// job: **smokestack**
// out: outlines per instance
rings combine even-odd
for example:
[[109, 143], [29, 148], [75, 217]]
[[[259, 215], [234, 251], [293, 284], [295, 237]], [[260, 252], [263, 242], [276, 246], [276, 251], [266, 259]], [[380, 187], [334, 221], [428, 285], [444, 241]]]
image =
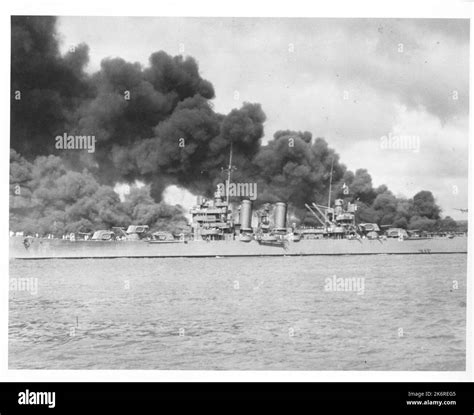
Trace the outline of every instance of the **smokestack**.
[[246, 232], [251, 232], [252, 230], [251, 226], [252, 210], [252, 202], [249, 200], [243, 200], [241, 204], [240, 213], [240, 217], [241, 231]]
[[274, 221], [275, 225], [274, 229], [277, 231], [286, 231], [286, 219], [287, 207], [286, 203], [282, 202], [277, 202], [275, 206]]

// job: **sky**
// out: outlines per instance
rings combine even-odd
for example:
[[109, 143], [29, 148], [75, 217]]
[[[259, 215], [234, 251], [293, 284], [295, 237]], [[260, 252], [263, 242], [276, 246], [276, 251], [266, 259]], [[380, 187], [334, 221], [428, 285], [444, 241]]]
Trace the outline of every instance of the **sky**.
[[[198, 61], [201, 76], [213, 84], [216, 94], [213, 104], [216, 111], [226, 113], [246, 102], [259, 102], [266, 114], [264, 144], [277, 130], [311, 131], [314, 137], [322, 137], [340, 154], [342, 162], [350, 169], [367, 168], [376, 186], [385, 184], [397, 195], [411, 197], [420, 190], [431, 190], [446, 216], [465, 220], [468, 216], [454, 209], [468, 207], [469, 69], [469, 21], [456, 19], [428, 19], [214, 18], [60, 17], [58, 24], [58, 33], [62, 52], [84, 41], [90, 47], [90, 59], [87, 70], [93, 72], [99, 69], [101, 60], [108, 57], [118, 57], [147, 66], [149, 57], [154, 51], [163, 50], [172, 55], [190, 55]], [[165, 194], [165, 201], [188, 205], [195, 198], [172, 187]], [[401, 149], [394, 144], [399, 136], [405, 136], [411, 145]]]

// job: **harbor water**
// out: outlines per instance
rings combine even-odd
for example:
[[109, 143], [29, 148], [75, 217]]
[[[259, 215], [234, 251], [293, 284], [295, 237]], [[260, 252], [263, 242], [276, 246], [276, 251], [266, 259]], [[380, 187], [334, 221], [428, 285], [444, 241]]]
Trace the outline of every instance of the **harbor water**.
[[10, 265], [9, 335], [9, 369], [143, 369], [166, 370], [188, 369], [207, 370], [466, 370], [466, 254], [446, 255], [403, 255], [249, 258], [176, 258], [11, 260]]

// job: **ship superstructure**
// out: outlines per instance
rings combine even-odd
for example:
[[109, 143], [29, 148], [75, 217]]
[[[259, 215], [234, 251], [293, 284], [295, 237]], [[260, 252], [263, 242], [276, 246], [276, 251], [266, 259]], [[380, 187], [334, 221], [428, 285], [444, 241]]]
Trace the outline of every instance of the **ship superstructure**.
[[190, 210], [192, 217], [192, 234], [194, 240], [218, 240], [233, 239], [234, 230], [234, 226], [232, 218], [232, 212], [229, 207], [229, 201], [223, 200], [223, 196], [218, 188], [214, 195], [214, 199], [208, 199], [201, 197], [197, 197], [197, 205]]

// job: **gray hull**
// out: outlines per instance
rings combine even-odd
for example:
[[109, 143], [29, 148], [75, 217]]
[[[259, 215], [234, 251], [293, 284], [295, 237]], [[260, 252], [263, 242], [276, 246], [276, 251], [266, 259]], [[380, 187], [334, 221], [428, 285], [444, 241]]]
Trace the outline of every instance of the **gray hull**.
[[70, 258], [107, 258], [130, 257], [229, 257], [262, 256], [299, 256], [322, 255], [366, 255], [389, 254], [440, 254], [467, 253], [467, 236], [458, 236], [451, 239], [439, 237], [439, 238], [404, 240], [393, 239], [381, 240], [350, 240], [346, 239], [336, 240], [329, 239], [313, 240], [289, 241], [285, 247], [262, 245], [255, 241], [243, 242], [238, 240], [205, 242], [199, 241], [168, 243], [151, 243], [143, 241], [73, 241], [52, 239], [34, 238], [27, 248], [23, 243], [24, 237], [10, 237], [10, 258], [23, 259]]

